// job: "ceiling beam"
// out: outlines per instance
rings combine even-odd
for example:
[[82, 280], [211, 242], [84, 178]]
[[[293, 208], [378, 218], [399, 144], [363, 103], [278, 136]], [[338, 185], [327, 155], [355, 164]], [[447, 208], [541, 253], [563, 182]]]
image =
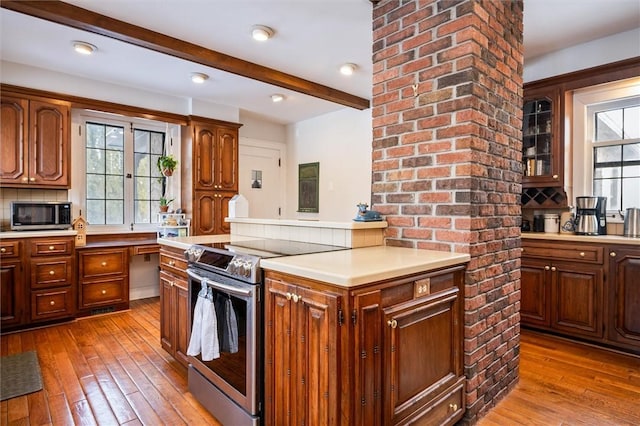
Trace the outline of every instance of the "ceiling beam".
[[24, 0], [1, 0], [0, 6], [4, 8], [74, 28], [97, 34], [210, 67], [332, 102], [361, 110], [370, 108], [369, 100], [270, 68], [221, 53], [201, 46], [103, 15], [57, 0], [34, 1]]

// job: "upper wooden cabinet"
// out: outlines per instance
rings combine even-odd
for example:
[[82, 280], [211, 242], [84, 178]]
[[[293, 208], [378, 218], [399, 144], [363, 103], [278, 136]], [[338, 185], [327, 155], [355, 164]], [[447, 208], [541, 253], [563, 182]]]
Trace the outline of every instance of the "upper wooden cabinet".
[[70, 188], [70, 143], [69, 124], [70, 106], [68, 102], [42, 98], [23, 96], [9, 92], [1, 94], [1, 134], [0, 185], [9, 187]]
[[194, 190], [232, 191], [238, 192], [238, 129], [202, 122], [193, 122], [193, 156]]
[[182, 189], [182, 196], [185, 208], [192, 213], [192, 235], [205, 235], [230, 233], [230, 226], [223, 221], [228, 214], [228, 204], [230, 200], [238, 191], [238, 130], [241, 125], [217, 120], [209, 120], [202, 118], [190, 120], [189, 125], [183, 130], [182, 153], [183, 164]]

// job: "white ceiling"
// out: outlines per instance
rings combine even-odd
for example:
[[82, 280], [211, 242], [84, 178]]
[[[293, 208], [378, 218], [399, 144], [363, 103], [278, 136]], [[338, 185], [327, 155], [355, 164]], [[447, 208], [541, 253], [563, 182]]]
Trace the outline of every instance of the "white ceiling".
[[[282, 71], [370, 100], [372, 83], [371, 44], [371, 4], [368, 0], [68, 0], [67, 2], [117, 19], [141, 26], [242, 59]], [[201, 100], [217, 104], [230, 105], [281, 123], [292, 123], [337, 110], [343, 106], [185, 61], [104, 37], [41, 20], [0, 8], [0, 58], [4, 61], [27, 65], [164, 94]], [[609, 35], [640, 27], [640, 0], [524, 0], [524, 36], [525, 60], [553, 51]], [[266, 25], [275, 29], [275, 36], [266, 43], [255, 42], [250, 35], [251, 27], [256, 24]], [[89, 57], [81, 57], [71, 50], [71, 40], [81, 40], [97, 45], [98, 53]], [[354, 76], [346, 77], [338, 73], [339, 66], [347, 61], [359, 66]], [[211, 77], [204, 85], [193, 85], [188, 76], [195, 71], [207, 73]], [[272, 93], [284, 93], [287, 101], [274, 105], [269, 98]]]

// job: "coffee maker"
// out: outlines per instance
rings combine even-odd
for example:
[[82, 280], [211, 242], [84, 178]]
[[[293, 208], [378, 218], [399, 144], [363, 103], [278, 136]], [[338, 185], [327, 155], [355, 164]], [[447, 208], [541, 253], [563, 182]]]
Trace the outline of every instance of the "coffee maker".
[[576, 197], [576, 208], [575, 231], [576, 234], [585, 235], [606, 235], [606, 197], [593, 197], [585, 196], [583, 197]]

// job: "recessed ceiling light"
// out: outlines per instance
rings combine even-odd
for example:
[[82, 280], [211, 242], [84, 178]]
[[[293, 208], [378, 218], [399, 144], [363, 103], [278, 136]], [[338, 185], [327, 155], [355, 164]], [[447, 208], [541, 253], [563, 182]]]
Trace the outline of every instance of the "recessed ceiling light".
[[346, 63], [340, 67], [340, 72], [344, 75], [352, 75], [355, 71], [357, 69], [357, 65], [356, 65], [352, 63]]
[[261, 25], [256, 25], [252, 27], [252, 36], [254, 40], [261, 41], [265, 41], [269, 39], [274, 35], [274, 30], [269, 27]]
[[77, 53], [85, 55], [90, 55], [95, 51], [97, 50], [97, 47], [89, 43], [80, 41], [74, 41], [73, 43], [74, 49]]
[[209, 77], [207, 74], [201, 73], [192, 73], [191, 75], [191, 79], [193, 83], [200, 84], [204, 83]]
[[286, 97], [282, 94], [274, 94], [272, 95], [271, 96], [272, 102], [276, 103], [278, 102], [282, 102], [285, 98]]

